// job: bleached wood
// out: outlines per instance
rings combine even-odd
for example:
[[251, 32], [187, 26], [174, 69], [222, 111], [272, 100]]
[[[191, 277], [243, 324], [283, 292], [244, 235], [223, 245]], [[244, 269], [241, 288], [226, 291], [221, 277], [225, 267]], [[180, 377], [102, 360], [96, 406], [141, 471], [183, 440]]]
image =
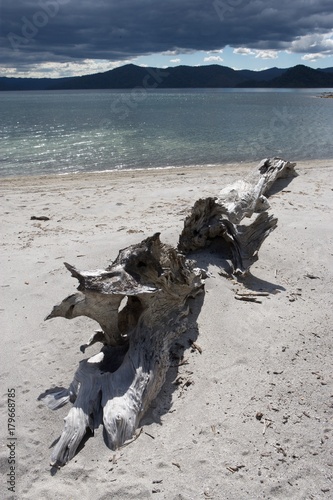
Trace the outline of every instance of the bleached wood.
[[[189, 298], [194, 297], [203, 290], [203, 278], [208, 277], [204, 271], [194, 267], [194, 263], [185, 258], [190, 252], [207, 247], [211, 241], [221, 237], [229, 246], [235, 273], [244, 274], [257, 259], [260, 246], [269, 233], [276, 228], [277, 219], [267, 213], [269, 206], [266, 195], [276, 179], [295, 174], [295, 164], [276, 158], [263, 160], [245, 181], [238, 181], [222, 190], [217, 198], [198, 199], [185, 221], [177, 249], [161, 243], [158, 233], [138, 244], [130, 246], [120, 251], [117, 258], [108, 268], [91, 271], [80, 271], [65, 262], [66, 267], [79, 282], [78, 291], [70, 295], [52, 309], [46, 319], [61, 317], [72, 319], [82, 315], [93, 319], [101, 326], [81, 348], [82, 353], [92, 344], [99, 342], [103, 344], [101, 352], [91, 358], [82, 360], [68, 389], [58, 388], [44, 392], [39, 398], [53, 410], [70, 401], [73, 405], [66, 418], [63, 432], [52, 453], [51, 464], [63, 465], [73, 458], [88, 428], [93, 432], [99, 425], [104, 424], [105, 442], [112, 449], [118, 448], [133, 437], [143, 415], [160, 390], [170, 365], [170, 345], [186, 330]], [[251, 217], [255, 212], [260, 214], [248, 225], [239, 224], [246, 217]], [[242, 300], [257, 300], [242, 296]]]
[[243, 180], [239, 180], [221, 190], [217, 199], [218, 204], [222, 206], [222, 211], [228, 218], [231, 223], [238, 224], [245, 217], [250, 217], [255, 213], [260, 213], [269, 209], [270, 205], [265, 195], [269, 190], [277, 179], [291, 177], [297, 175], [294, 169], [296, 164], [277, 158], [263, 159], [254, 170]]
[[[71, 397], [75, 402], [66, 419], [63, 433], [51, 456], [52, 464], [64, 464], [72, 458], [88, 427], [93, 431], [103, 421], [107, 444], [112, 449], [116, 449], [132, 438], [142, 416], [161, 388], [170, 365], [169, 354], [171, 344], [186, 328], [186, 319], [188, 312], [187, 300], [201, 291], [203, 284], [200, 271], [174, 249], [161, 243], [158, 234], [139, 243], [120, 251], [116, 260], [105, 270], [80, 272], [71, 265], [65, 265], [79, 281], [78, 292], [71, 295], [54, 307], [47, 319], [60, 316], [71, 319], [83, 314], [96, 320], [103, 330], [87, 342], [101, 341], [105, 344], [99, 356], [81, 362], [68, 393], [63, 391], [50, 393], [41, 396], [41, 400], [54, 409], [58, 401], [62, 404]], [[124, 296], [128, 298], [126, 306], [119, 311], [119, 307]]]
[[[258, 252], [264, 240], [277, 225], [277, 219], [266, 213], [270, 206], [265, 195], [277, 179], [297, 175], [294, 169], [296, 164], [276, 158], [262, 160], [253, 172], [244, 180], [239, 180], [220, 191], [219, 196], [214, 198], [210, 197], [196, 201], [190, 213], [184, 222], [184, 227], [179, 240], [178, 249], [185, 254], [204, 248], [217, 238], [222, 238], [228, 243], [232, 256], [233, 269], [235, 274], [242, 274], [248, 271], [251, 266], [258, 258]], [[250, 218], [255, 213], [260, 213], [249, 225], [239, 225], [245, 217]]]

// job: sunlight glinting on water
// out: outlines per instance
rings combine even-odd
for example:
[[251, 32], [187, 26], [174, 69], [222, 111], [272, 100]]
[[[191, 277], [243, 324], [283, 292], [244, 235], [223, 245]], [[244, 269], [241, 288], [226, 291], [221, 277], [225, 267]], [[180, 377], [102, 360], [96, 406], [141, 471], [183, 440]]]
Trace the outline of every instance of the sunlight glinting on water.
[[[126, 108], [129, 94], [124, 91], [46, 92], [0, 92], [1, 122], [0, 165], [0, 176], [60, 173], [84, 171], [98, 171], [127, 168], [158, 168], [170, 166], [211, 165], [231, 162], [258, 161], [264, 157], [278, 155], [291, 159], [333, 158], [333, 104], [332, 100], [312, 98], [320, 93], [319, 89], [302, 91], [276, 92], [262, 90], [250, 91], [198, 90], [154, 91], [146, 95], [145, 99], [133, 106]], [[122, 102], [121, 114], [114, 104]]]

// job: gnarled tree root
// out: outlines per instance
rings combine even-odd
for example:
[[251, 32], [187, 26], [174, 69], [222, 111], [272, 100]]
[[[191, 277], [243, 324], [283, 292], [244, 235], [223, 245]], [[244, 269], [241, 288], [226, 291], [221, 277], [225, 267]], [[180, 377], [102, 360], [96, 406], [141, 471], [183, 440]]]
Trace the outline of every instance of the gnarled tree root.
[[[79, 281], [78, 293], [71, 295], [55, 306], [46, 320], [59, 316], [69, 319], [82, 315], [95, 319], [103, 330], [97, 334], [97, 341], [102, 341], [104, 346], [99, 354], [81, 362], [69, 390], [44, 394], [39, 398], [53, 409], [71, 399], [74, 405], [65, 420], [64, 431], [52, 454], [51, 463], [62, 465], [72, 459], [88, 427], [93, 431], [103, 420], [106, 442], [111, 449], [116, 449], [132, 438], [141, 418], [160, 390], [169, 367], [169, 351], [174, 340], [182, 334], [186, 328], [188, 309], [187, 300], [204, 290], [201, 272], [173, 248], [162, 244], [157, 234], [140, 243], [120, 251], [116, 260], [105, 270], [80, 272], [71, 265], [65, 265]], [[120, 303], [127, 296], [127, 304], [120, 310]]]

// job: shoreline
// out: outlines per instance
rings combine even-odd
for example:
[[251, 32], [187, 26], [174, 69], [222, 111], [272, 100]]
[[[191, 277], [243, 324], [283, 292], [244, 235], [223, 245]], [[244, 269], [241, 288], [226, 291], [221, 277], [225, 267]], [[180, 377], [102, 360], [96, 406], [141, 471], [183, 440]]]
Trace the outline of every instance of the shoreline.
[[[256, 167], [261, 160], [256, 161], [238, 162], [232, 162], [216, 164], [181, 166], [154, 167], [148, 168], [119, 169], [100, 171], [79, 172], [71, 173], [60, 173], [33, 175], [21, 175], [0, 177], [0, 189], [9, 185], [12, 183], [16, 185], [26, 185], [41, 181], [43, 185], [49, 182], [55, 183], [57, 181], [66, 183], [67, 182], [79, 181], [88, 182], [93, 176], [97, 180], [115, 180], [122, 177], [133, 177], [136, 173], [138, 177], [145, 177], [156, 176], [156, 172], [160, 175], [174, 173], [178, 174], [187, 173], [199, 174], [197, 173], [217, 172], [222, 174], [237, 171], [241, 173], [244, 170], [249, 170]], [[296, 167], [306, 168], [312, 168], [314, 165], [319, 168], [332, 165], [333, 159], [295, 160], [288, 161], [296, 162]]]

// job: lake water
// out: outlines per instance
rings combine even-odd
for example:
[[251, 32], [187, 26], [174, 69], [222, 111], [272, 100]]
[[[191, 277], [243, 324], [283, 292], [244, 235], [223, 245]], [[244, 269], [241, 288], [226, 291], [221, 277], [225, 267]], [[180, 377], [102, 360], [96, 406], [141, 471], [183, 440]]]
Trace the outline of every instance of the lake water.
[[267, 156], [280, 156], [289, 160], [316, 159], [333, 159], [333, 99], [315, 98], [321, 93], [321, 89], [303, 90], [258, 90], [213, 89], [157, 90], [134, 89], [129, 91], [111, 90], [22, 92], [0, 92], [0, 176], [60, 174], [89, 171], [217, 164], [232, 162], [258, 161]]

